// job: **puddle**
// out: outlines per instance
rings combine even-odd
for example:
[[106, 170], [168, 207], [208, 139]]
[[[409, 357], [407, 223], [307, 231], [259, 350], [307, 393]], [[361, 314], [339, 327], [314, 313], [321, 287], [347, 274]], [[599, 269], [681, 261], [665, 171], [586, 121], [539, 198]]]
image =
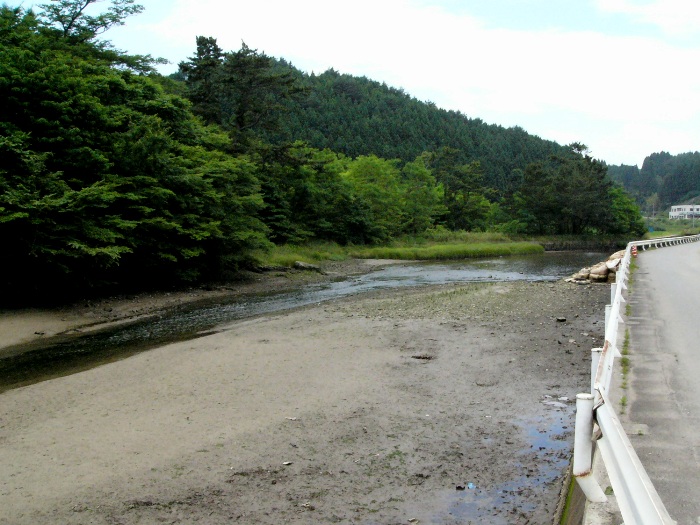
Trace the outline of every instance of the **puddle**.
[[569, 465], [574, 433], [574, 406], [570, 405], [564, 410], [547, 410], [540, 420], [517, 420], [513, 423], [520, 429], [521, 437], [526, 445], [513, 459], [513, 473], [521, 472], [508, 481], [485, 488], [474, 483], [472, 490], [466, 482], [463, 490], [445, 491], [437, 496], [443, 501], [443, 511], [429, 518], [431, 523], [448, 523], [506, 525], [518, 523], [538, 523], [551, 518], [554, 508], [542, 509], [542, 501], [548, 494], [551, 499], [551, 491], [548, 487], [554, 483], [559, 483]]

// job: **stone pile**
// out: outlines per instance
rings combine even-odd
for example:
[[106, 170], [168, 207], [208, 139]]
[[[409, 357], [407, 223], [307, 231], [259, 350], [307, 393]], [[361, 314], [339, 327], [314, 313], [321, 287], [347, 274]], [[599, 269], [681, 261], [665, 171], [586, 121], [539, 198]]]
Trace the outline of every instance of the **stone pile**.
[[596, 264], [590, 267], [583, 268], [565, 280], [568, 282], [573, 282], [578, 284], [599, 283], [615, 283], [617, 270], [625, 253], [624, 249], [613, 254], [605, 261]]

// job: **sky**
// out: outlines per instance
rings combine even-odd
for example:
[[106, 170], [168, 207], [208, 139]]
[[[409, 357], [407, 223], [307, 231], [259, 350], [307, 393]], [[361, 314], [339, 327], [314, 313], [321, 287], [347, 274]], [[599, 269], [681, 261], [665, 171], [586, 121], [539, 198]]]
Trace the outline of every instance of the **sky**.
[[178, 63], [195, 54], [197, 35], [214, 37], [225, 51], [239, 50], [241, 42], [270, 56], [286, 59], [302, 71], [320, 73], [332, 68], [341, 73], [362, 76], [399, 88], [416, 98], [503, 127], [519, 126], [534, 135], [563, 144], [578, 142], [588, 145], [592, 156], [611, 164], [641, 165], [645, 157], [660, 150], [676, 154], [700, 149], [700, 1], [694, 0], [346, 0], [138, 0], [145, 12], [127, 19], [125, 26], [112, 29], [103, 36], [125, 52], [167, 58], [171, 63], [159, 69], [164, 75], [176, 71]]

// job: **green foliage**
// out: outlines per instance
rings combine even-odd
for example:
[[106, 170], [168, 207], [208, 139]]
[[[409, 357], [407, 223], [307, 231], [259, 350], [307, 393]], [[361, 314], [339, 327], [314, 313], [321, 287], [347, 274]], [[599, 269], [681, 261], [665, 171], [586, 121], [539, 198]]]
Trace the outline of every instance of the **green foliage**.
[[[478, 161], [482, 167], [485, 185], [496, 190], [499, 197], [514, 192], [519, 183], [519, 172], [528, 164], [565, 151], [560, 145], [529, 134], [519, 127], [508, 128], [487, 124], [477, 118], [470, 118], [460, 112], [443, 110], [430, 103], [419, 101], [403, 91], [369, 79], [339, 73], [331, 69], [319, 75], [302, 73], [283, 61], [278, 61], [278, 70], [291, 72], [307, 89], [308, 96], [285, 102], [289, 113], [283, 124], [277, 131], [265, 133], [266, 140], [275, 143], [302, 140], [317, 148], [328, 148], [353, 158], [372, 155], [387, 159], [399, 159], [403, 162], [411, 162], [425, 152], [436, 152], [446, 147], [455, 152], [455, 165], [463, 165]], [[443, 182], [436, 173], [439, 182]]]
[[700, 233], [700, 220], [696, 219], [669, 219], [666, 215], [654, 218], [647, 219], [647, 225], [652, 231], [646, 232], [646, 237], [653, 238], [660, 237], [688, 235], [692, 235]]
[[668, 164], [666, 168], [667, 170], [659, 191], [659, 197], [661, 201], [672, 205], [681, 202], [686, 202], [700, 196], [700, 152], [696, 152], [677, 155]]
[[422, 156], [411, 162], [406, 163], [401, 171], [401, 182], [404, 194], [404, 221], [403, 230], [408, 233], [421, 233], [432, 227], [438, 218], [447, 214], [447, 208], [444, 204], [444, 189], [442, 185], [438, 184], [435, 178], [427, 166]]
[[413, 246], [393, 247], [385, 246], [352, 250], [349, 255], [359, 258], [367, 258], [409, 260], [453, 260], [469, 258], [504, 256], [543, 253], [544, 249], [540, 244], [528, 242], [513, 242], [509, 243], [480, 243], [458, 244], [441, 244], [425, 246]]
[[436, 152], [424, 154], [428, 164], [434, 169], [436, 178], [444, 186], [444, 200], [446, 209], [445, 222], [450, 229], [459, 230], [482, 230], [486, 229], [487, 217], [491, 210], [491, 204], [486, 195], [494, 193], [493, 189], [487, 188], [484, 183], [484, 174], [479, 161], [466, 164], [460, 164], [458, 151], [450, 148], [443, 148]]
[[272, 147], [258, 151], [263, 195], [265, 206], [261, 216], [270, 229], [270, 238], [276, 243], [281, 244], [289, 242], [298, 243], [314, 239], [331, 241], [343, 244], [351, 242], [360, 243], [373, 236], [371, 232], [375, 228], [370, 222], [366, 203], [354, 192], [351, 184], [343, 175], [350, 161], [328, 150], [320, 151], [300, 144], [284, 147]]
[[143, 12], [143, 6], [134, 4], [134, 0], [112, 0], [112, 4], [107, 11], [96, 16], [87, 15], [86, 10], [90, 5], [95, 3], [99, 0], [51, 0], [50, 4], [43, 4], [39, 6], [43, 11], [43, 16], [46, 20], [48, 25], [57, 26], [61, 31], [64, 37], [70, 37], [79, 41], [85, 41], [90, 40], [103, 33], [113, 26], [123, 25], [126, 17]]
[[347, 164], [347, 169], [343, 174], [357, 200], [363, 203], [367, 224], [371, 226], [365, 230], [362, 242], [385, 242], [401, 234], [418, 234], [433, 226], [438, 218], [444, 214], [446, 209], [443, 203], [443, 187], [437, 183], [421, 156], [399, 168], [399, 161], [382, 159], [373, 155], [361, 156]]
[[369, 220], [373, 227], [366, 240], [370, 242], [379, 242], [386, 241], [402, 232], [403, 219], [402, 214], [403, 190], [397, 161], [387, 160], [372, 155], [370, 156], [361, 156], [350, 162], [344, 176], [351, 186], [355, 194], [366, 203]]
[[231, 135], [236, 146], [242, 151], [248, 149], [261, 134], [275, 132], [279, 126], [279, 119], [285, 108], [283, 101], [293, 99], [303, 91], [296, 83], [294, 75], [289, 71], [277, 72], [271, 58], [250, 48], [244, 42], [240, 50], [233, 52], [222, 52], [214, 38], [201, 37], [197, 38], [197, 54], [188, 61], [180, 63], [180, 73], [184, 76], [196, 114], [201, 115], [207, 122], [222, 125]]
[[700, 196], [700, 152], [691, 152], [674, 155], [666, 152], [652, 153], [645, 159], [640, 170], [637, 166], [609, 166], [608, 170], [612, 178], [622, 184], [625, 190], [633, 196], [638, 204], [643, 206], [648, 216], [653, 216], [658, 212], [673, 205], [687, 203]]
[[347, 259], [347, 248], [332, 242], [312, 241], [300, 245], [288, 244], [278, 245], [269, 250], [255, 252], [254, 255], [258, 263], [263, 266], [273, 266], [292, 267], [296, 261], [300, 261], [313, 264], [322, 261], [341, 261]]
[[647, 229], [638, 206], [637, 206], [632, 197], [627, 194], [622, 187], [615, 185], [610, 190], [610, 194], [612, 198], [612, 207], [611, 205], [612, 218], [611, 223], [608, 228], [608, 233], [619, 234], [629, 234], [633, 236], [640, 237], [644, 235]]
[[[525, 224], [529, 233], [546, 234], [623, 233], [640, 226], [638, 210], [619, 188], [615, 188], [607, 175], [607, 169], [605, 165], [585, 154], [585, 147], [574, 143], [569, 153], [551, 158], [548, 162], [531, 164], [526, 168], [522, 187], [514, 197], [515, 206], [519, 214], [518, 219]], [[632, 213], [632, 217], [624, 217], [623, 213]]]
[[[260, 175], [265, 206], [262, 216], [275, 243], [300, 242], [310, 239], [327, 239], [342, 243], [382, 243], [404, 233], [417, 234], [440, 223], [454, 230], [495, 230], [510, 233], [570, 233], [618, 231], [626, 226], [623, 220], [611, 221], [613, 196], [625, 210], [624, 198], [607, 193], [611, 187], [601, 163], [583, 155], [585, 147], [576, 144], [566, 148], [532, 137], [519, 128], [506, 130], [435, 108], [388, 86], [330, 71], [320, 75], [305, 75], [282, 60], [276, 61], [244, 45], [236, 52], [223, 52], [212, 38], [198, 37], [196, 55], [179, 66], [196, 112], [209, 121], [226, 127], [238, 148], [255, 152], [261, 159]], [[345, 153], [344, 186], [323, 168], [326, 185], [319, 180], [317, 162], [310, 160], [309, 152], [318, 150]], [[299, 138], [311, 145], [305, 159], [289, 153], [302, 147]], [[319, 198], [317, 188], [340, 192], [337, 199]], [[334, 216], [331, 210], [343, 210]]]
[[255, 217], [262, 203], [253, 164], [224, 153], [227, 139], [204, 127], [191, 115], [187, 101], [166, 93], [155, 81], [103, 61], [91, 42], [77, 41], [67, 44], [64, 36], [38, 22], [32, 14], [4, 7], [0, 11], [0, 43], [4, 49], [0, 57], [0, 93], [7, 109], [0, 123], [0, 233], [7, 242], [0, 261], [4, 281], [0, 285], [6, 296], [49, 289], [80, 290], [127, 282], [132, 285], [159, 284], [193, 279], [246, 260], [242, 251], [265, 244], [264, 225]]
[[426, 240], [438, 243], [452, 242], [469, 243], [486, 243], [509, 242], [512, 240], [506, 235], [500, 232], [471, 232], [463, 230], [450, 230], [442, 225], [437, 225], [436, 227], [428, 229], [422, 234], [421, 238]]
[[[0, 7], [0, 97], [5, 111], [0, 116], [0, 229], [5, 245], [0, 257], [2, 298], [139, 288], [226, 277], [230, 271], [258, 262], [272, 246], [324, 243], [335, 246], [388, 242], [404, 236], [458, 239], [461, 245], [413, 248], [411, 257], [448, 258], [500, 254], [541, 249], [532, 245], [501, 244], [496, 249], [477, 242], [471, 231], [613, 232], [639, 227], [632, 202], [601, 175], [600, 164], [575, 149], [571, 151], [529, 135], [519, 128], [506, 129], [435, 108], [387, 86], [330, 71], [318, 76], [305, 74], [244, 45], [237, 52], [223, 52], [213, 38], [198, 37], [195, 55], [180, 65], [180, 74], [168, 79], [153, 73], [154, 58], [122, 54], [99, 36], [143, 9], [132, 0], [112, 0], [104, 14], [91, 12], [98, 0], [51, 0], [39, 15], [6, 6]], [[334, 249], [317, 253], [320, 258], [338, 256]], [[493, 233], [495, 240], [504, 241], [503, 233]]]

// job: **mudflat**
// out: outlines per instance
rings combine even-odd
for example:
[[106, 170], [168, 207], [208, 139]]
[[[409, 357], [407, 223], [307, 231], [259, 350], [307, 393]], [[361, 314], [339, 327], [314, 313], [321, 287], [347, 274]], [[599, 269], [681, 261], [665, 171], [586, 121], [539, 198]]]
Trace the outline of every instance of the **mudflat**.
[[[5, 524], [287, 523], [448, 523], [537, 524], [553, 522], [571, 452], [575, 394], [589, 389], [590, 349], [602, 343], [608, 286], [517, 282], [449, 285], [375, 292], [228, 324], [203, 337], [161, 347], [87, 371], [0, 393], [0, 523]], [[80, 327], [86, 313], [64, 310], [58, 314], [62, 323], [45, 331]], [[54, 315], [36, 311], [17, 314], [34, 316], [24, 339], [42, 331], [41, 319]], [[10, 329], [13, 313], [0, 315], [0, 337]]]

